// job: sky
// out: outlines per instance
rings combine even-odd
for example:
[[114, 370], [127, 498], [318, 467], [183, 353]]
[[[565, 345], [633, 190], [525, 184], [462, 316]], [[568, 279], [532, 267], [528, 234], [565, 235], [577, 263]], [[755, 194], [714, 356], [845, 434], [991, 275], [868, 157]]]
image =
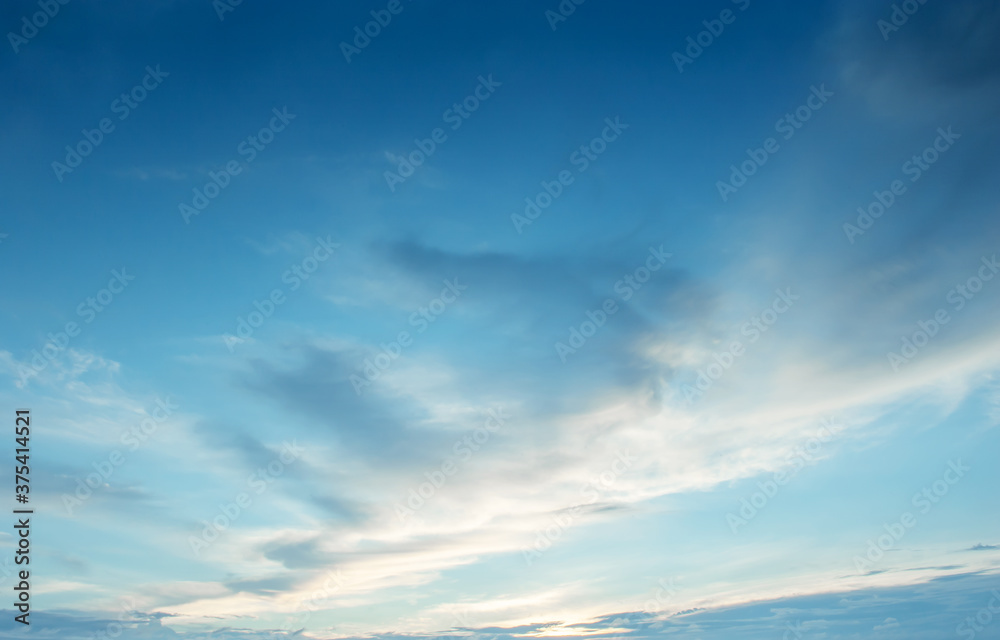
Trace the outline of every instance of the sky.
[[[995, 330], [999, 304], [1000, 3], [986, 0], [763, 2], [756, 0], [657, 3], [556, 0], [462, 3], [427, 0], [283, 4], [229, 0], [11, 0], [2, 6], [0, 217], [0, 402], [12, 424], [15, 408], [31, 410], [31, 630], [4, 603], [0, 636], [66, 639], [478, 638], [990, 638], [1000, 633], [1000, 508], [1000, 341]], [[14, 589], [17, 534], [12, 524], [0, 530], [0, 586]]]

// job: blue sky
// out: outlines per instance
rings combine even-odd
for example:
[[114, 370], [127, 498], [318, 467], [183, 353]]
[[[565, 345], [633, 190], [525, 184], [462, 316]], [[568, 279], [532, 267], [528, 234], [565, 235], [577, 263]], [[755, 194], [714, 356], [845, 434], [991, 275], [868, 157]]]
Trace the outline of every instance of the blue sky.
[[[45, 2], [5, 3], [0, 178], [6, 213], [0, 221], [1, 404], [32, 409], [33, 592], [35, 635], [74, 639], [109, 630], [131, 639], [417, 637], [854, 638], [993, 637], [991, 601], [1000, 584], [996, 454], [1000, 441], [997, 125], [1000, 7], [986, 0], [903, 4], [854, 2], [500, 3], [393, 2], [274, 5], [183, 0], [68, 2], [30, 24]], [[7, 610], [0, 634], [21, 637]], [[12, 556], [15, 538], [0, 532], [4, 558]]]

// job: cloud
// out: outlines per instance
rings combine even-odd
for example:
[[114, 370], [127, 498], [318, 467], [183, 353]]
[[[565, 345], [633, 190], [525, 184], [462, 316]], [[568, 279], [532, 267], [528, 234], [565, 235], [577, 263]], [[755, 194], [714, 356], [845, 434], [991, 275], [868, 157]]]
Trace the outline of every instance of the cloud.
[[875, 21], [889, 18], [891, 6], [854, 4], [833, 38], [842, 66], [842, 80], [864, 95], [872, 109], [885, 119], [897, 118], [910, 122], [917, 120], [935, 121], [961, 113], [977, 120], [977, 124], [985, 124], [984, 120], [995, 118], [995, 106], [1000, 95], [1000, 49], [995, 36], [1000, 27], [1000, 8], [989, 0], [958, 0], [946, 3], [926, 3], [898, 30], [890, 33], [887, 41], [880, 36]]
[[357, 368], [369, 354], [359, 349], [331, 349], [315, 344], [301, 343], [287, 348], [299, 362], [287, 367], [261, 358], [251, 361], [251, 372], [243, 376], [241, 382], [247, 389], [275, 400], [292, 412], [305, 415], [320, 430], [318, 434], [350, 453], [363, 455], [371, 464], [394, 464], [426, 456], [428, 448], [442, 438], [423, 425], [429, 416], [417, 403], [405, 397], [392, 397], [391, 391], [380, 386], [360, 396], [356, 393], [349, 377], [359, 372]]
[[882, 624], [877, 625], [873, 627], [873, 631], [879, 631], [889, 629], [899, 628], [900, 626], [899, 622], [894, 618], [889, 617], [885, 619]]
[[[337, 567], [362, 578], [348, 585], [322, 606], [371, 599], [396, 587], [435, 583], [447, 573], [502, 557], [516, 558], [554, 518], [574, 506], [585, 506], [573, 528], [622, 520], [662, 496], [713, 490], [730, 482], [781, 469], [794, 449], [814, 434], [821, 418], [837, 415], [862, 444], [884, 436], [886, 427], [861, 430], [902, 403], [914, 401], [943, 417], [977, 386], [978, 377], [1000, 361], [1000, 344], [969, 335], [962, 349], [930, 353], [897, 375], [889, 375], [876, 338], [862, 336], [850, 347], [861, 357], [841, 358], [839, 352], [817, 351], [826, 340], [822, 331], [839, 318], [857, 318], [859, 326], [886, 310], [883, 290], [857, 295], [857, 287], [828, 276], [819, 286], [842, 287], [845, 294], [829, 300], [812, 290], [714, 387], [705, 403], [686, 406], [677, 393], [686, 375], [709, 364], [721, 341], [738, 334], [740, 323], [769, 305], [776, 294], [741, 286], [756, 275], [752, 268], [733, 267], [726, 283], [698, 282], [678, 269], [638, 293], [606, 333], [594, 339], [593, 357], [565, 366], [548, 351], [552, 343], [534, 336], [558, 335], [559, 324], [613, 292], [614, 279], [647, 250], [632, 250], [592, 267], [589, 260], [534, 260], [501, 253], [459, 254], [409, 242], [380, 246], [372, 272], [396, 277], [395, 293], [385, 299], [405, 310], [435, 294], [440, 279], [457, 276], [469, 283], [468, 293], [425, 343], [402, 354], [385, 377], [358, 397], [348, 378], [376, 347], [336, 329], [292, 336], [273, 348], [247, 352], [247, 369], [235, 379], [243, 389], [295, 416], [296, 428], [307, 429], [315, 454], [337, 463], [313, 466], [314, 481], [330, 489], [286, 498], [288, 510], [298, 515], [279, 531], [263, 527], [229, 534], [227, 554], [248, 559], [243, 566], [307, 572], [280, 597], [261, 591], [223, 600], [194, 601], [172, 611], [194, 619], [210, 611], [286, 610], [324, 581], [325, 572]], [[481, 413], [495, 402], [509, 407], [515, 418], [402, 526], [396, 509], [452, 452], [452, 443], [479, 425]], [[591, 505], [581, 493], [612, 462], [616, 451], [628, 451], [637, 462]], [[697, 316], [696, 331], [646, 319], [645, 311], [672, 308], [687, 326]], [[877, 575], [888, 582], [920, 580], [947, 565]], [[303, 514], [302, 505], [322, 508], [328, 500], [338, 522], [319, 524]], [[913, 312], [913, 301], [901, 296], [893, 313], [904, 319]], [[948, 278], [904, 269], [884, 277]], [[456, 337], [457, 333], [491, 337], [483, 347]], [[595, 603], [582, 607], [591, 616], [608, 610]], [[516, 323], [500, 310], [516, 306]], [[216, 437], [237, 450], [240, 442]]]
[[[637, 612], [625, 612], [570, 624], [547, 622], [528, 622], [497, 626], [476, 624], [486, 611], [516, 610], [530, 602], [524, 598], [498, 599], [492, 602], [443, 604], [432, 611], [429, 619], [439, 620], [436, 629], [462, 629], [468, 637], [498, 640], [512, 640], [516, 638], [557, 636], [569, 639], [616, 634], [647, 640], [675, 638], [694, 633], [705, 640], [764, 640], [784, 635], [794, 637], [822, 634], [828, 637], [851, 637], [858, 635], [875, 640], [904, 637], [920, 640], [932, 640], [952, 634], [962, 611], [974, 612], [982, 608], [983, 598], [995, 586], [996, 574], [965, 574], [908, 586], [877, 588], [760, 600], [727, 607], [685, 609], [659, 617]], [[227, 627], [210, 632], [185, 627], [175, 617], [136, 612], [120, 637], [124, 640], [204, 640], [220, 638], [227, 640], [263, 640], [284, 634], [276, 628], [255, 630]], [[75, 612], [49, 613], [32, 613], [41, 637], [80, 640], [107, 629], [116, 617], [88, 617]], [[580, 594], [576, 587], [568, 586], [560, 590], [534, 594], [537, 601], [556, 605]], [[424, 633], [378, 633], [379, 637], [408, 640], [428, 637]], [[13, 631], [12, 615], [5, 615], [0, 623], [0, 631]], [[363, 637], [349, 634], [337, 634], [345, 640]]]

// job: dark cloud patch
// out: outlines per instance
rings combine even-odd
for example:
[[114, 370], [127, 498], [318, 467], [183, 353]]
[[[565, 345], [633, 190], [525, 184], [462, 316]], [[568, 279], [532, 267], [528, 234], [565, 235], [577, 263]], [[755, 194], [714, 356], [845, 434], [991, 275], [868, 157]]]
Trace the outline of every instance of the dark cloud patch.
[[[422, 334], [412, 330], [415, 342], [401, 356], [433, 371], [437, 363], [451, 374], [442, 393], [484, 410], [497, 406], [518, 407], [509, 431], [571, 413], [582, 412], [623, 391], [647, 398], [651, 409], [658, 403], [660, 371], [635, 349], [647, 337], [658, 338], [674, 330], [682, 340], [679, 327], [707, 314], [712, 296], [667, 258], [659, 262], [655, 256], [673, 249], [661, 243], [618, 242], [595, 253], [562, 258], [528, 258], [493, 252], [467, 254], [442, 250], [411, 240], [374, 246], [381, 269], [430, 300], [440, 294], [444, 280], [456, 279], [469, 289]], [[240, 382], [255, 393], [272, 399], [325, 430], [335, 442], [374, 465], [427, 465], [449, 452], [457, 436], [481, 425], [481, 421], [442, 429], [430, 423], [419, 399], [397, 396], [379, 379], [356, 394], [350, 376], [363, 376], [361, 366], [376, 353], [360, 349], [331, 349], [303, 341], [285, 348], [297, 364], [284, 366], [263, 358], [251, 362], [252, 372]], [[624, 280], [652, 260], [661, 266], [648, 280], [632, 289]], [[571, 344], [573, 331], [596, 316], [602, 325], [582, 344]], [[543, 446], [551, 434], [534, 428], [526, 440]], [[614, 300], [618, 310], [610, 315], [601, 309], [605, 300]], [[573, 348], [573, 353], [558, 353], [557, 342]]]
[[[470, 287], [459, 304], [465, 323], [440, 341], [444, 351], [452, 340], [463, 345], [452, 361], [463, 369], [462, 392], [491, 389], [500, 397], [517, 397], [532, 415], [552, 415], [580, 409], [581, 398], [591, 397], [597, 402], [608, 390], [646, 388], [652, 393], [654, 375], [644, 358], [637, 356], [634, 347], [646, 337], [661, 338], [672, 333], [681, 341], [684, 326], [698, 326], [713, 309], [713, 295], [706, 286], [698, 286], [686, 271], [675, 266], [675, 258], [657, 258], [675, 249], [655, 238], [643, 244], [633, 239], [588, 249], [575, 256], [536, 258], [497, 253], [459, 253], [443, 251], [411, 240], [376, 247], [388, 263], [418, 282], [435, 282], [456, 276]], [[587, 333], [585, 323], [600, 324], [595, 332], [571, 344], [575, 333]], [[616, 310], [609, 314], [603, 307], [609, 299]], [[644, 271], [649, 260], [659, 268], [653, 272]], [[558, 342], [573, 351], [557, 351]]]
[[[994, 90], [1000, 89], [1000, 5], [992, 0], [954, 0], [947, 3], [925, 3], [914, 17], [897, 32], [890, 34], [890, 39], [898, 48], [898, 56], [911, 58], [913, 72], [930, 87], [946, 92], [972, 91], [987, 88]], [[995, 111], [1000, 104], [982, 105]]]
[[313, 538], [308, 540], [292, 542], [280, 541], [272, 541], [263, 546], [262, 551], [265, 557], [273, 561], [280, 562], [287, 568], [293, 570], [314, 568], [328, 563], [333, 556], [321, 550], [319, 538]]
[[[252, 435], [236, 427], [215, 423], [210, 425], [202, 424], [195, 431], [211, 449], [229, 451], [238, 457], [246, 466], [248, 470], [259, 468], [266, 468], [268, 464], [280, 457], [282, 450], [269, 447]], [[294, 471], [295, 465], [291, 465], [288, 471]]]
[[338, 496], [312, 492], [303, 496], [302, 498], [321, 510], [321, 514], [333, 521], [326, 526], [334, 526], [338, 523], [356, 523], [364, 519], [371, 509], [361, 503]]
[[892, 4], [855, 3], [847, 13], [842, 27], [829, 42], [831, 50], [842, 66], [844, 79], [867, 96], [877, 113], [910, 121], [921, 118], [938, 118], [943, 111], [962, 110], [969, 117], [980, 119], [995, 118], [1000, 108], [1000, 5], [991, 0], [956, 0], [948, 3], [927, 2], [897, 30], [881, 27], [879, 21], [891, 22]]
[[[572, 320], [575, 310], [584, 311], [595, 308], [606, 298], [616, 299], [623, 307], [645, 298], [654, 299], [675, 293], [690, 282], [690, 275], [675, 266], [672, 257], [654, 261], [657, 269], [647, 281], [630, 285], [622, 283], [617, 293], [614, 285], [644, 265], [652, 250], [670, 254], [675, 249], [656, 237], [644, 243], [638, 241], [591, 247], [574, 256], [528, 257], [492, 252], [466, 253], [448, 252], [411, 240], [377, 246], [376, 250], [389, 263], [416, 280], [436, 283], [442, 279], [456, 277], [469, 284], [468, 299], [482, 313], [491, 313], [496, 321], [527, 322], [526, 329], [548, 335], [553, 327]], [[660, 311], [674, 317], [684, 316], [688, 308], [661, 308]], [[631, 294], [622, 292], [632, 288]]]
[[391, 396], [377, 379], [358, 396], [349, 376], [358, 373], [357, 366], [368, 355], [360, 352], [333, 351], [306, 344], [299, 344], [288, 349], [299, 356], [300, 364], [290, 368], [260, 359], [251, 362], [252, 372], [240, 382], [253, 392], [275, 400], [294, 414], [305, 414], [347, 452], [359, 453], [374, 464], [423, 459], [445, 444], [443, 436], [426, 426], [427, 413], [414, 401]]

